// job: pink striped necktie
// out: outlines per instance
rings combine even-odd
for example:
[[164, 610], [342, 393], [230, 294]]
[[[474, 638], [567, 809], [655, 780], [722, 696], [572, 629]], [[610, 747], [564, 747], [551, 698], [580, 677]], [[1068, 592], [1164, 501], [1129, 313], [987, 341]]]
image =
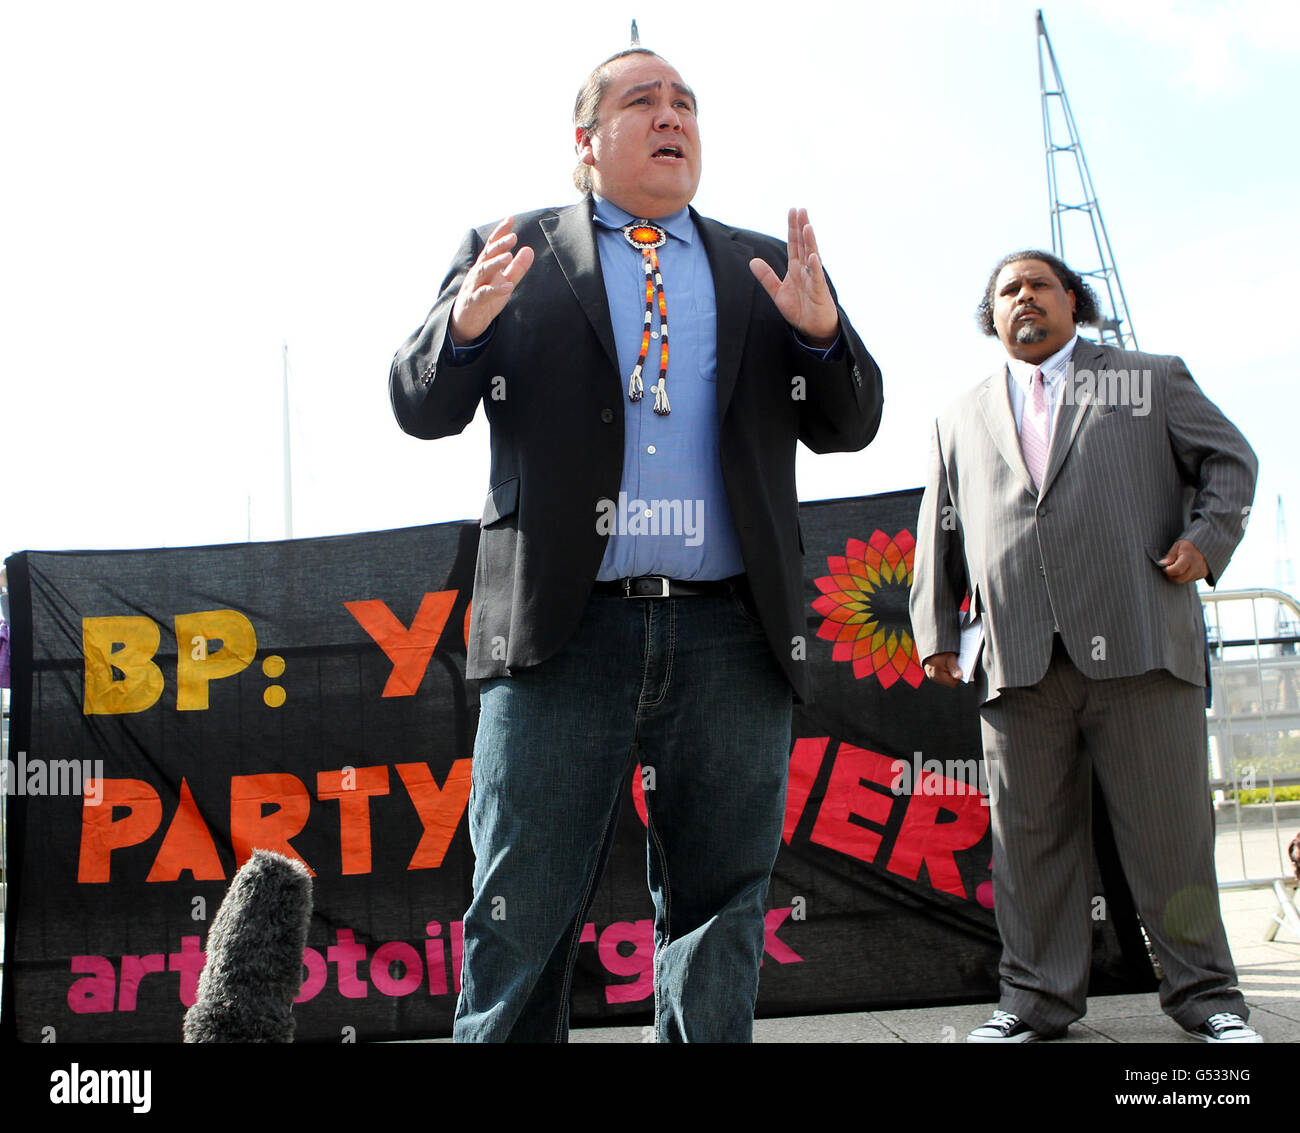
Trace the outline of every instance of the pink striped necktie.
[[1021, 446], [1026, 466], [1036, 488], [1041, 485], [1047, 461], [1049, 434], [1048, 408], [1042, 371], [1035, 367], [1028, 401], [1023, 411], [1020, 435]]

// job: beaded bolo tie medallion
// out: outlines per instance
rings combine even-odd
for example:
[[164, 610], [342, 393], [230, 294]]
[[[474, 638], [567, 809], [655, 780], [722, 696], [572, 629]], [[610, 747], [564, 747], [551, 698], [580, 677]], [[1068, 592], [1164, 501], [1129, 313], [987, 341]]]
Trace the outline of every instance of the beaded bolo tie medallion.
[[642, 253], [645, 277], [645, 305], [642, 341], [637, 361], [630, 377], [628, 392], [630, 401], [635, 403], [641, 400], [644, 392], [642, 374], [649, 350], [654, 304], [656, 294], [660, 319], [660, 365], [657, 383], [650, 388], [655, 394], [654, 413], [666, 417], [671, 411], [666, 389], [666, 373], [669, 351], [665, 293], [657, 253], [667, 240], [665, 229], [640, 219], [623, 227], [622, 232], [631, 246]]

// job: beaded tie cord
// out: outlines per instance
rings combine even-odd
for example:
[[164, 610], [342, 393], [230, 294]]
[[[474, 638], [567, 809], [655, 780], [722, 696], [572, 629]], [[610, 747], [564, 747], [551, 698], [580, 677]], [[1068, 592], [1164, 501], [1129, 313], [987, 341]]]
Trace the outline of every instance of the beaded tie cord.
[[671, 412], [666, 390], [666, 372], [669, 352], [665, 294], [656, 249], [666, 244], [667, 236], [665, 230], [646, 221], [635, 221], [622, 229], [627, 242], [642, 253], [645, 273], [645, 309], [642, 341], [637, 362], [630, 377], [628, 393], [631, 402], [638, 402], [643, 396], [642, 372], [648, 355], [653, 315], [654, 299], [657, 293], [661, 335], [659, 376], [657, 383], [651, 388], [655, 395], [654, 413], [665, 416]]

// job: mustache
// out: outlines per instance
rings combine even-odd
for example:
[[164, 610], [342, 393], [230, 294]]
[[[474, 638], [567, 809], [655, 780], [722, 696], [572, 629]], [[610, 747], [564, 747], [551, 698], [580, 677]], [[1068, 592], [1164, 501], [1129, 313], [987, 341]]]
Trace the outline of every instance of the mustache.
[[1018, 317], [1024, 313], [1030, 311], [1043, 315], [1045, 311], [1037, 305], [1031, 303], [1027, 303], [1017, 307], [1014, 311], [1013, 318]]

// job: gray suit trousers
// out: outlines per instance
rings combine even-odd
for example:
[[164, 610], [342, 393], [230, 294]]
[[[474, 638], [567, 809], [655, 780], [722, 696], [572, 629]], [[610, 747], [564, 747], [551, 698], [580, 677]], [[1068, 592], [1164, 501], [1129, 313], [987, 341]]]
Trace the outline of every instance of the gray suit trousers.
[[1090, 889], [1092, 771], [1103, 791], [1125, 876], [1165, 976], [1160, 986], [1161, 1008], [1182, 1026], [1192, 1028], [1221, 1010], [1246, 1015], [1220, 914], [1214, 860], [1214, 833], [1207, 786], [1204, 690], [1158, 669], [1135, 677], [1099, 680], [1082, 676], [1057, 637], [1049, 670], [1036, 686], [1007, 689], [981, 708], [983, 745], [989, 773], [994, 839], [993, 875], [996, 919], [1003, 943], [999, 1005], [1047, 1036], [1058, 1034], [1085, 1013], [1094, 902]]

